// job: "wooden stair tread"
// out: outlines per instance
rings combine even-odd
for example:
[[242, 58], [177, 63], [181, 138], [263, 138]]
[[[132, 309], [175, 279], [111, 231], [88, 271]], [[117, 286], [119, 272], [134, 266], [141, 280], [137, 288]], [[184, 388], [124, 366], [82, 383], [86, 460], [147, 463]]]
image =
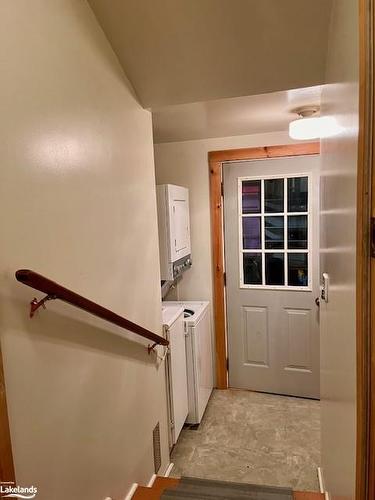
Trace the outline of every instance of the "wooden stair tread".
[[[165, 489], [170, 488], [177, 487], [180, 481], [178, 478], [174, 478], [164, 477], [158, 476], [151, 487], [138, 486], [138, 487], [133, 496], [132, 500], [160, 500], [161, 495]], [[324, 500], [324, 494], [316, 492], [297, 491], [293, 492], [293, 496], [294, 500]]]
[[177, 486], [180, 481], [180, 479], [179, 478], [165, 477], [157, 476], [153, 484], [152, 488], [162, 489], [163, 490], [169, 487], [172, 487]]
[[163, 477], [158, 476], [151, 487], [138, 486], [131, 500], [159, 500], [162, 493], [165, 489], [170, 488], [176, 487], [179, 483], [179, 479], [175, 478]]
[[309, 492], [305, 491], [301, 492], [295, 491], [293, 494], [294, 500], [324, 500], [325, 496], [323, 493], [313, 492]]

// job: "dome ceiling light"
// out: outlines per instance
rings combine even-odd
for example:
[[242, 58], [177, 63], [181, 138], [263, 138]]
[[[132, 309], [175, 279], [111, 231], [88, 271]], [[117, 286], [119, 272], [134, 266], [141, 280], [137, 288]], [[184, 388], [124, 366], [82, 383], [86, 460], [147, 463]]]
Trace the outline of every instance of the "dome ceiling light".
[[331, 116], [320, 116], [320, 110], [319, 106], [305, 106], [292, 110], [292, 113], [296, 113], [299, 117], [299, 118], [289, 123], [289, 135], [292, 139], [301, 140], [324, 138], [333, 136], [339, 133], [343, 129], [338, 124], [335, 118]]

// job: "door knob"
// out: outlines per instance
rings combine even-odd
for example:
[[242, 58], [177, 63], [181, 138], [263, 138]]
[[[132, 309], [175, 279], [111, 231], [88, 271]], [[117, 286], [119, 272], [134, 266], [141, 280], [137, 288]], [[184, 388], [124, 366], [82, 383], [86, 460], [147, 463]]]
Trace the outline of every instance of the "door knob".
[[317, 307], [320, 307], [320, 298], [318, 297], [315, 298], [315, 303]]

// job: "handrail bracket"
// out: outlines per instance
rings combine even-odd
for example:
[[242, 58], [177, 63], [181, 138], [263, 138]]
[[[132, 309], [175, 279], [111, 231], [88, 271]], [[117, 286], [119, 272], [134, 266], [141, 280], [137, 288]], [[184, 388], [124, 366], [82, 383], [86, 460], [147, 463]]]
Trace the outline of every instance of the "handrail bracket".
[[55, 300], [57, 297], [54, 295], [48, 294], [42, 299], [38, 301], [34, 296], [34, 298], [30, 303], [30, 318], [32, 318], [37, 310], [42, 306], [45, 310], [47, 308], [46, 307], [45, 303], [50, 300]]
[[157, 342], [153, 343], [151, 346], [149, 343], [147, 350], [148, 348], [148, 354], [150, 355], [153, 350], [154, 350], [157, 345], [161, 345]]

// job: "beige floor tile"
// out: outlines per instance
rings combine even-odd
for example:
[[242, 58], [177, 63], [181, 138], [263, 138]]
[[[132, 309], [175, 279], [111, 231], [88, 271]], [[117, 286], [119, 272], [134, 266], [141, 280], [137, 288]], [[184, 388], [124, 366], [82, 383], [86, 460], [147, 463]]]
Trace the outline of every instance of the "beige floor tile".
[[213, 479], [292, 487], [299, 490], [318, 491], [317, 468], [320, 464], [320, 403], [316, 401], [237, 390], [214, 391], [201, 424], [197, 430], [184, 428], [171, 456], [175, 465], [172, 471], [172, 477], [181, 475]]

